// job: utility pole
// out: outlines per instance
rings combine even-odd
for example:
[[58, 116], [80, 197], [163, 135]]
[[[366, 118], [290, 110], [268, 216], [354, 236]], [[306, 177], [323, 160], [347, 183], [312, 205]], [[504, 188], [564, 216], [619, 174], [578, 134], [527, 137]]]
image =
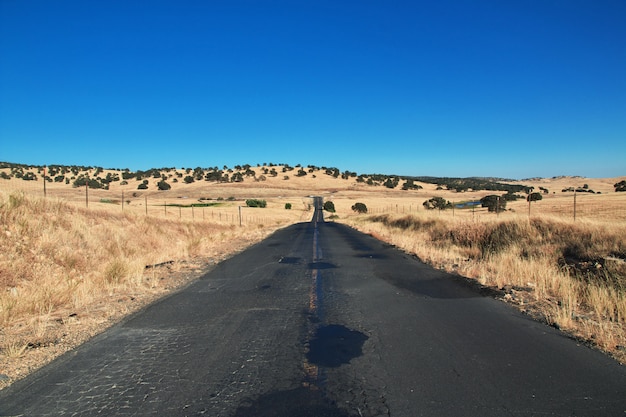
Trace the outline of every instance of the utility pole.
[[86, 194], [86, 207], [88, 207], [88, 197], [89, 179], [89, 173], [87, 173], [86, 178], [86, 190], [85, 188]]
[[573, 213], [574, 223], [576, 220], [576, 194], [577, 194], [575, 189], [574, 192], [574, 209]]
[[48, 196], [47, 195], [46, 186], [46, 167], [44, 164], [43, 171], [43, 181], [44, 197]]
[[496, 208], [496, 212], [498, 218], [499, 217], [500, 205], [500, 196], [497, 196]]

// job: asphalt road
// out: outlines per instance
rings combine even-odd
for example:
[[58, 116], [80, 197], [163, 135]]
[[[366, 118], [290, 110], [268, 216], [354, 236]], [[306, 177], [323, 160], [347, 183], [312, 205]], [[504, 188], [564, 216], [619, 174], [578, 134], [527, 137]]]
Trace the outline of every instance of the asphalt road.
[[387, 416], [626, 416], [626, 369], [604, 355], [577, 343], [557, 330], [534, 321], [505, 304], [479, 294], [460, 281], [370, 237], [338, 224], [324, 222], [318, 198], [312, 221], [285, 228], [246, 251], [216, 266], [211, 272], [184, 289], [152, 305], [27, 378], [0, 392], [0, 416], [119, 416], [338, 417]]

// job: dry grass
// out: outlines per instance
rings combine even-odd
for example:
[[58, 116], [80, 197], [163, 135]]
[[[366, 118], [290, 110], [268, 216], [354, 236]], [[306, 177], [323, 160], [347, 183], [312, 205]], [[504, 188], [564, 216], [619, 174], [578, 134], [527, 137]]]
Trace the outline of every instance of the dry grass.
[[347, 223], [361, 230], [375, 235], [417, 256], [431, 265], [475, 279], [483, 285], [498, 290], [504, 300], [514, 303], [527, 312], [594, 344], [618, 358], [621, 362], [626, 362], [626, 263], [626, 225], [607, 224], [602, 222], [574, 222], [545, 217], [533, 218], [508, 214], [499, 216], [484, 217], [479, 221], [468, 217], [422, 212], [409, 215], [396, 214], [353, 216], [346, 218]]
[[60, 200], [28, 196], [20, 192], [8, 194], [0, 191], [0, 244], [3, 249], [0, 267], [0, 368], [13, 381], [50, 358], [74, 346], [145, 303], [199, 275], [206, 267], [253, 243], [261, 240], [274, 230], [309, 215], [302, 210], [268, 209], [247, 214], [240, 228], [238, 218], [226, 217], [226, 211], [238, 212], [231, 202], [217, 208], [222, 214], [222, 220], [181, 219], [174, 215], [163, 218], [125, 211], [94, 207], [85, 208]]

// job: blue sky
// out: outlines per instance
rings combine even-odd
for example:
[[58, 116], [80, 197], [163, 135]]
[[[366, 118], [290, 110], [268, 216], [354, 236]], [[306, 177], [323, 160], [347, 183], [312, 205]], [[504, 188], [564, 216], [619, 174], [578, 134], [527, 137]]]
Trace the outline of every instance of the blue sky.
[[337, 167], [363, 173], [446, 176], [491, 176], [513, 178], [565, 175], [608, 177], [626, 175], [626, 0], [519, 0], [355, 1], [131, 0], [0, 0], [0, 161], [34, 164], [88, 165], [137, 170], [160, 167], [206, 167], [269, 162]]

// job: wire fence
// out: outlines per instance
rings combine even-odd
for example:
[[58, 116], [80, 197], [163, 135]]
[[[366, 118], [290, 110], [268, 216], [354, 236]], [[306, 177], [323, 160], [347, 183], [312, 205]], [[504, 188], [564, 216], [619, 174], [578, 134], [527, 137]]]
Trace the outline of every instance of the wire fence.
[[33, 196], [59, 200], [77, 207], [127, 213], [187, 221], [210, 221], [215, 223], [235, 225], [259, 225], [268, 224], [276, 220], [272, 216], [263, 216], [263, 210], [247, 207], [244, 199], [227, 198], [219, 197], [214, 198], [185, 196], [170, 196], [165, 192], [146, 192], [130, 190], [122, 190], [114, 191], [91, 189], [86, 186], [76, 187], [56, 185], [51, 187], [48, 183], [45, 188], [41, 181], [26, 181], [18, 179], [0, 179], [0, 191], [10, 194], [18, 192]]
[[407, 204], [403, 202], [378, 204], [373, 201], [367, 204], [369, 214], [414, 214], [426, 212], [440, 216], [459, 216], [472, 217], [480, 219], [486, 216], [503, 216], [512, 215], [533, 217], [550, 216], [573, 221], [593, 220], [611, 222], [626, 222], [626, 193], [618, 193], [598, 195], [585, 195], [570, 193], [565, 195], [549, 196], [541, 200], [529, 203], [522, 200], [507, 203], [506, 208], [498, 212], [492, 211], [481, 205], [479, 200], [450, 201], [451, 206], [443, 210], [427, 210], [421, 203]]
[[[92, 189], [87, 186], [78, 187], [39, 180], [8, 179], [0, 178], [0, 190], [11, 193], [17, 191], [33, 195], [57, 198], [72, 204], [89, 208], [99, 208], [160, 217], [196, 221], [210, 221], [235, 225], [240, 224], [265, 224], [273, 220], [262, 215], [262, 211], [246, 207], [245, 200], [224, 196], [209, 197], [196, 195], [192, 192], [181, 195], [172, 194], [168, 191], [150, 191], [134, 189], [130, 186], [113, 190]], [[525, 215], [530, 217], [551, 216], [573, 221], [596, 220], [611, 222], [626, 222], [626, 193], [614, 192], [605, 194], [575, 193], [549, 194], [539, 201], [529, 203], [523, 200], [508, 202], [505, 210], [498, 213], [490, 212], [479, 204], [479, 199], [450, 200], [452, 206], [445, 210], [426, 210], [423, 203], [428, 197], [415, 197], [412, 201], [405, 196], [394, 198], [376, 199], [364, 199], [370, 214], [385, 214], [389, 213], [408, 214], [428, 211], [443, 216], [471, 216], [477, 218], [488, 216]], [[348, 203], [345, 212], [352, 212]]]

